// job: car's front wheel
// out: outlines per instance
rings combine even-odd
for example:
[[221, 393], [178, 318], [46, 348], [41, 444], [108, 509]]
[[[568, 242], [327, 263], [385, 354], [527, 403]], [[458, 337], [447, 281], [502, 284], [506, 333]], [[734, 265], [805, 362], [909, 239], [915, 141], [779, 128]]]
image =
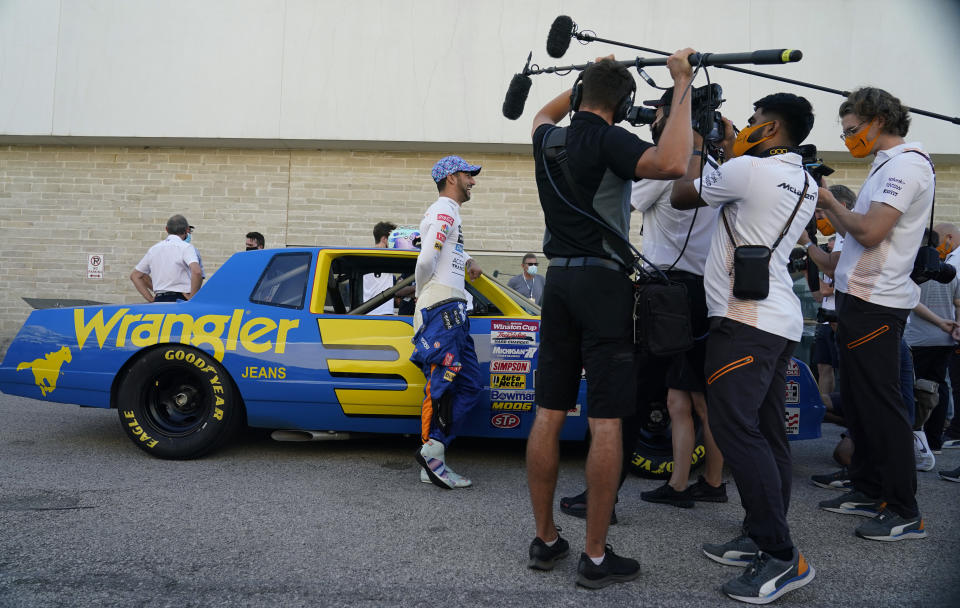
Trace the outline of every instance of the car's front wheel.
[[141, 449], [154, 456], [166, 459], [196, 459], [222, 446], [233, 434], [243, 419], [242, 405], [223, 366], [210, 355], [192, 347], [176, 344], [171, 344], [142, 353], [127, 370], [118, 390], [116, 402], [121, 424], [129, 438]]

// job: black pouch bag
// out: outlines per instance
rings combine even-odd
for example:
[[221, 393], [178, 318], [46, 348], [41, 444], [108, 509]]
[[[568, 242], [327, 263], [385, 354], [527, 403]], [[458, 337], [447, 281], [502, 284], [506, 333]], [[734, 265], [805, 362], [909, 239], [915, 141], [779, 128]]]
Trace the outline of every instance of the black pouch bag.
[[771, 249], [762, 245], [743, 245], [735, 248], [733, 269], [734, 275], [733, 294], [736, 298], [748, 300], [763, 300], [769, 295], [769, 263], [771, 255]]
[[694, 345], [687, 292], [685, 285], [669, 282], [665, 283], [650, 279], [638, 281], [634, 285], [634, 326], [635, 342], [650, 355], [657, 357], [665, 357], [675, 355], [689, 350]]
[[734, 253], [733, 276], [734, 276], [733, 293], [735, 298], [747, 300], [763, 300], [769, 296], [769, 264], [772, 253], [777, 247], [788, 231], [801, 205], [808, 190], [809, 178], [804, 171], [805, 183], [797, 203], [785, 226], [771, 248], [761, 245], [742, 245], [738, 246], [728, 223], [725, 212], [721, 209], [721, 216], [728, 235], [735, 248]]

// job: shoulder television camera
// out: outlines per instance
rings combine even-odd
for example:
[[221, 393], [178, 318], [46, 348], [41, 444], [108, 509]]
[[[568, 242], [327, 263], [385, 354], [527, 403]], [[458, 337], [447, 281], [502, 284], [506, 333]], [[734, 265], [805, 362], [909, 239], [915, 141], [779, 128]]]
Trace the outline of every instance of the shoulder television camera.
[[[716, 143], [722, 141], [724, 134], [724, 127], [721, 116], [718, 110], [723, 101], [722, 96], [722, 87], [718, 84], [712, 83], [708, 85], [690, 89], [692, 120], [693, 127], [707, 142]], [[628, 112], [625, 120], [634, 126], [652, 124], [656, 119], [656, 109], [642, 106], [634, 106]], [[669, 115], [669, 105], [663, 106], [665, 116]], [[659, 101], [652, 104], [659, 105]]]

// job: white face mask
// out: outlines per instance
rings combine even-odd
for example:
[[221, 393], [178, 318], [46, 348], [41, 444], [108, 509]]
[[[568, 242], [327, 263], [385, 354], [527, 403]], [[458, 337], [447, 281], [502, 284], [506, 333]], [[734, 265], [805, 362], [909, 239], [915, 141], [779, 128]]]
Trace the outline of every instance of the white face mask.
[[529, 275], [534, 275], [537, 273], [538, 267], [536, 264], [532, 264], [527, 267], [527, 271]]

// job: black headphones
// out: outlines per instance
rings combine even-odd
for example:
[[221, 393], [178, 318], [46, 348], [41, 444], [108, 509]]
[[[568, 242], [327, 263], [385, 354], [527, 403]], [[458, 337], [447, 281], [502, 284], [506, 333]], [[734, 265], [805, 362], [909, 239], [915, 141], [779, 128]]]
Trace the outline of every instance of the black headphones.
[[[613, 117], [613, 123], [616, 124], [625, 119], [628, 113], [633, 106], [636, 90], [636, 83], [631, 77], [631, 88], [629, 92], [620, 99], [614, 112]], [[582, 71], [578, 76], [572, 88], [570, 99], [570, 111], [575, 112], [579, 110], [583, 94], [583, 85], [582, 81], [583, 75]]]

